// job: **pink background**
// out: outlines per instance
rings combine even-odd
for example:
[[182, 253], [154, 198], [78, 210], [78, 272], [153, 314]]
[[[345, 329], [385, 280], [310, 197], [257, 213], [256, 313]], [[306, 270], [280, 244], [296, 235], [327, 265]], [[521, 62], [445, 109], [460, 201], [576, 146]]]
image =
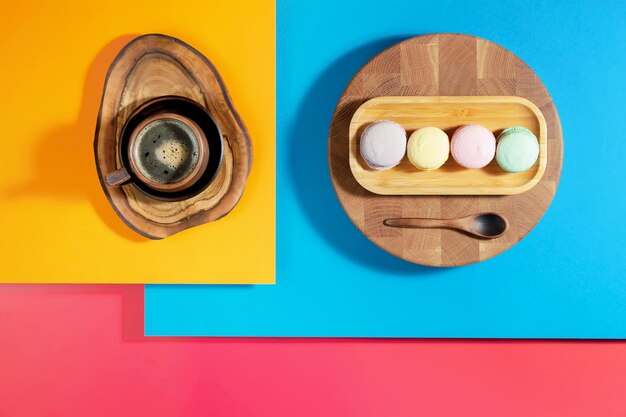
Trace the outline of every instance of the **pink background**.
[[626, 342], [521, 342], [495, 341], [240, 339], [143, 337], [143, 286], [131, 286], [22, 286], [0, 285], [0, 417], [57, 416], [70, 417], [157, 416], [417, 416], [626, 416]]

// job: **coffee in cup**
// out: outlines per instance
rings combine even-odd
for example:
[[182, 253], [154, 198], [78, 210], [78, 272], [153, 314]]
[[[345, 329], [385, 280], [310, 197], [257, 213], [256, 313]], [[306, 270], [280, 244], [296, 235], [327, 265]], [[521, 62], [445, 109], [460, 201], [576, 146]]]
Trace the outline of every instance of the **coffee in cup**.
[[222, 156], [222, 136], [213, 119], [196, 104], [187, 99], [175, 97], [168, 97], [153, 100], [140, 108], [129, 119], [124, 128], [119, 145], [119, 153], [122, 167], [106, 176], [106, 183], [110, 186], [119, 186], [132, 183], [142, 191], [158, 199], [177, 200], [187, 198], [203, 189], [212, 181], [220, 165]]

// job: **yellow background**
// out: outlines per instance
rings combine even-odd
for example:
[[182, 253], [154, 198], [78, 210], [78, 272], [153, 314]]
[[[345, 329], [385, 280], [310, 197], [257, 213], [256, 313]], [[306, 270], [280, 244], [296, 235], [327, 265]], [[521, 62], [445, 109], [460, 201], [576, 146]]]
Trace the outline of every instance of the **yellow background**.
[[[121, 0], [33, 2], [18, 0], [3, 8], [0, 30], [0, 142], [0, 211], [1, 255], [0, 282], [199, 283], [270, 283], [274, 282], [275, 250], [275, 8], [274, 1], [137, 1]], [[254, 163], [243, 198], [229, 215], [218, 221], [187, 230], [160, 241], [149, 241], [127, 228], [110, 207], [98, 182], [92, 149], [98, 109], [107, 68], [121, 47], [135, 36], [144, 33], [163, 33], [177, 37], [193, 46], [210, 59], [221, 74], [237, 109], [249, 129], [254, 148]]]

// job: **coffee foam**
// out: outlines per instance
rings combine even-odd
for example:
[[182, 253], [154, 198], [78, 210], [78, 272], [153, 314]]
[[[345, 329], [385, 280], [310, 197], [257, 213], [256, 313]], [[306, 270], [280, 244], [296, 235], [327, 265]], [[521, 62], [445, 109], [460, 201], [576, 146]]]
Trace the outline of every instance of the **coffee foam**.
[[172, 169], [176, 169], [188, 158], [189, 152], [184, 143], [172, 139], [168, 139], [157, 146], [154, 151], [157, 157], [162, 159], [164, 163], [168, 165]]
[[183, 123], [175, 119], [166, 118], [156, 120], [148, 124], [139, 132], [133, 152], [135, 156], [138, 167], [145, 176], [158, 183], [171, 183], [179, 181], [189, 174], [198, 163], [197, 139], [193, 132]]

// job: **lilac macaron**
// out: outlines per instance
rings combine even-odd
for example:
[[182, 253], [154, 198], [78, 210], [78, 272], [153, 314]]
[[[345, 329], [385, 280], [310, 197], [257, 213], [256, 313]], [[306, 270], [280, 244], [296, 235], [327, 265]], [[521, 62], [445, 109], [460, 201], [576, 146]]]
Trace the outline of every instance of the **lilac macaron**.
[[360, 141], [360, 153], [364, 160], [370, 168], [378, 170], [384, 170], [392, 168], [399, 164], [403, 158], [406, 152], [407, 140], [405, 129], [399, 124], [388, 120], [383, 120], [371, 124], [362, 133]]
[[492, 132], [483, 126], [475, 124], [468, 124], [457, 128], [452, 137], [451, 142], [451, 152], [452, 156], [457, 163], [463, 167], [472, 169], [485, 167], [493, 160], [496, 150], [496, 139]]

